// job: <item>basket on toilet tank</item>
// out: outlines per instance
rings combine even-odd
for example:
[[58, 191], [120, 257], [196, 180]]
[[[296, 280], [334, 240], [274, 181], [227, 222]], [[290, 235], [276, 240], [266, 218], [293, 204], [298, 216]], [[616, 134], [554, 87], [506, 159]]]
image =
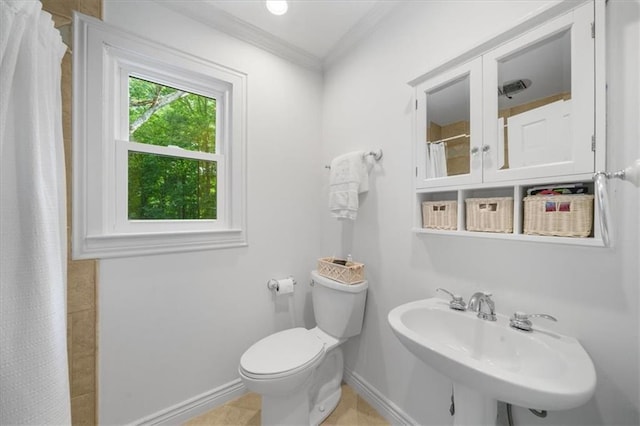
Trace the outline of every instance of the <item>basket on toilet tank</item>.
[[340, 282], [346, 284], [355, 284], [364, 281], [364, 264], [355, 262], [348, 260], [339, 259], [332, 257], [327, 257], [318, 259], [317, 271], [320, 275]]

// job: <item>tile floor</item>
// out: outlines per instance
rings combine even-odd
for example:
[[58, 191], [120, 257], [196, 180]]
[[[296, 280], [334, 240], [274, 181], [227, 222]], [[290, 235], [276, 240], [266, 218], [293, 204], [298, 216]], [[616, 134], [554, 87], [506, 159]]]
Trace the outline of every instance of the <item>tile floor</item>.
[[[249, 393], [237, 399], [188, 421], [184, 426], [211, 426], [215, 425], [224, 426], [260, 426], [260, 419], [261, 401], [260, 396], [254, 393]], [[389, 425], [373, 408], [352, 389], [347, 385], [343, 383], [341, 400], [333, 413], [321, 424], [327, 426], [358, 426]]]

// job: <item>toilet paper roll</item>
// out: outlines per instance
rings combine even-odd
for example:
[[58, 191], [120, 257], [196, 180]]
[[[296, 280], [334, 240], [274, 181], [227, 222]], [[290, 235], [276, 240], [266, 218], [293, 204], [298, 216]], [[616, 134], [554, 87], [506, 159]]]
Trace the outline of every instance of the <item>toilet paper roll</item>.
[[278, 295], [289, 294], [294, 292], [294, 283], [293, 279], [289, 278], [285, 278], [287, 279], [281, 279], [277, 280], [278, 285], [276, 290], [276, 294]]

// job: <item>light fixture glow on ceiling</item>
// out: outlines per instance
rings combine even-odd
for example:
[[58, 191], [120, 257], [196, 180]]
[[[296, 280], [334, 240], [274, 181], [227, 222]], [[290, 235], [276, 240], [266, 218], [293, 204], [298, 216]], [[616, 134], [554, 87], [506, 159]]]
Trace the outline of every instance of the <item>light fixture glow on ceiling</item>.
[[288, 2], [285, 0], [266, 0], [266, 6], [267, 8], [272, 14], [277, 15], [282, 15], [286, 13], [288, 9]]

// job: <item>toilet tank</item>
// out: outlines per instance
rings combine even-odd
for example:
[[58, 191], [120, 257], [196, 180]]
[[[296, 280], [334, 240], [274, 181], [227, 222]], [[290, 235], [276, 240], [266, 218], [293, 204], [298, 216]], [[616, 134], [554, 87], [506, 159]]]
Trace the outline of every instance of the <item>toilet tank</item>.
[[334, 337], [344, 339], [357, 335], [361, 332], [362, 327], [368, 284], [367, 280], [361, 283], [349, 285], [321, 276], [315, 270], [311, 272], [312, 284], [312, 299], [314, 312], [317, 324], [319, 328]]

